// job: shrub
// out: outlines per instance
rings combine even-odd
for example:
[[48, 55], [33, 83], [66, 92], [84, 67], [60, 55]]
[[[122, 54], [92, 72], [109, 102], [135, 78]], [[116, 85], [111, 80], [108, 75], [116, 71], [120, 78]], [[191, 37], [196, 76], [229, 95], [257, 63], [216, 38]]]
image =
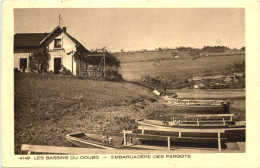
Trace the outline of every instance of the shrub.
[[45, 50], [40, 50], [33, 53], [31, 54], [33, 55], [29, 56], [29, 63], [30, 61], [29, 67], [31, 71], [35, 72], [35, 71], [39, 73], [46, 72], [47, 72], [47, 71], [49, 67], [50, 54], [48, 53], [47, 49], [43, 49]]
[[68, 69], [65, 67], [63, 67], [63, 69], [62, 74], [65, 75], [72, 75], [72, 72]]
[[168, 87], [170, 86], [170, 82], [165, 80], [163, 76], [156, 76], [154, 77], [149, 74], [142, 77], [142, 82], [146, 85], [155, 89], [159, 90], [161, 92], [165, 92]]

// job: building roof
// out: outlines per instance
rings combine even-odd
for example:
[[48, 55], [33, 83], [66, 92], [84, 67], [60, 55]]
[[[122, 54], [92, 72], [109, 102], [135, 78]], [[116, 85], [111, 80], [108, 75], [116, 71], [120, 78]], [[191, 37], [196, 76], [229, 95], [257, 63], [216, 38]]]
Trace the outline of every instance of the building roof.
[[53, 35], [55, 35], [53, 34], [57, 31], [61, 32], [64, 30], [59, 26], [57, 26], [53, 31], [48, 34], [49, 35], [45, 37], [45, 38], [41, 40], [40, 44], [44, 43], [45, 41]]
[[14, 47], [39, 47], [44, 44], [44, 42], [48, 41], [49, 38], [54, 35], [57, 31], [61, 33], [62, 32], [68, 36], [76, 45], [77, 47], [81, 48], [87, 52], [89, 52], [83, 45], [69, 34], [67, 32], [65, 28], [65, 30], [63, 29], [59, 26], [57, 26], [52, 32], [48, 33], [18, 33], [14, 35]]
[[77, 46], [78, 47], [82, 48], [88, 52], [89, 52], [82, 44], [69, 34], [65, 31], [63, 32], [74, 42]]
[[40, 42], [46, 37], [50, 34], [48, 33], [18, 33], [14, 35], [14, 46], [17, 47], [36, 47], [40, 46]]

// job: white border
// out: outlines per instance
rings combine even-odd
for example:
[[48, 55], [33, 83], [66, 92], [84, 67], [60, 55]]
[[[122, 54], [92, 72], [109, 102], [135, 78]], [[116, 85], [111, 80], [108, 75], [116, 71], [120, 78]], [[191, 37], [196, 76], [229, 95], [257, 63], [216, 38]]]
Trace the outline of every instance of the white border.
[[[6, 1], [2, 3], [2, 68], [1, 92], [2, 104], [1, 109], [2, 113], [1, 117], [2, 121], [2, 166], [5, 167], [89, 167], [135, 167], [139, 166], [144, 167], [234, 167], [238, 168], [251, 167], [257, 167], [259, 163], [259, 85], [259, 5], [257, 1], [239, 1], [228, 2], [224, 1], [216, 2], [203, 1], [199, 2], [188, 1], [182, 2], [155, 1], [147, 2], [122, 2], [115, 1], [111, 2], [101, 1], [96, 2], [92, 1], [83, 2], [79, 1], [65, 0], [67, 1], [44, 1], [32, 2], [24, 1], [20, 2], [10, 1]], [[247, 123], [246, 148], [246, 153], [218, 154], [220, 153], [210, 154], [191, 154], [191, 158], [187, 159], [149, 159], [133, 160], [129, 159], [125, 160], [114, 160], [110, 159], [104, 160], [65, 160], [43, 161], [31, 160], [29, 161], [19, 160], [19, 155], [14, 155], [14, 121], [13, 90], [14, 86], [13, 79], [13, 42], [14, 22], [13, 9], [16, 8], [212, 8], [210, 7], [245, 8], [246, 32], [246, 119]]]

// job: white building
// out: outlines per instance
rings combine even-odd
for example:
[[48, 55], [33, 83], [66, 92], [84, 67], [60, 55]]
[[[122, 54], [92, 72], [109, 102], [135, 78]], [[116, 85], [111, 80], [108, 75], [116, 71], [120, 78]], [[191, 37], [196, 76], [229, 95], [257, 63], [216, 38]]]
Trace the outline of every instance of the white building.
[[[71, 71], [73, 75], [78, 74], [79, 69], [78, 62], [74, 60], [72, 51], [76, 51], [78, 47], [83, 51], [84, 51], [86, 55], [90, 53], [83, 45], [74, 38], [68, 34], [65, 27], [62, 28], [58, 26], [50, 33], [18, 33], [14, 35], [14, 67], [21, 71], [29, 72], [29, 57], [32, 53], [46, 49], [50, 55], [49, 67], [48, 71], [53, 71], [55, 74], [58, 73], [62, 65]], [[84, 67], [83, 65], [79, 67]], [[85, 64], [84, 62], [81, 64]]]

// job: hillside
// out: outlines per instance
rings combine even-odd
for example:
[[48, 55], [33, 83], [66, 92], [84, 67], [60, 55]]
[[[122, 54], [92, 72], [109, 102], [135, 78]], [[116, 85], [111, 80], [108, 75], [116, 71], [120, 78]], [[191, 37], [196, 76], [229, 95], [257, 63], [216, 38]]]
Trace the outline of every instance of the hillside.
[[[166, 120], [172, 120], [173, 115], [181, 118], [188, 113], [175, 111], [174, 108], [161, 103], [161, 99], [155, 96], [150, 89], [127, 82], [113, 82], [83, 79], [70, 76], [49, 75], [33, 74], [15, 73], [14, 78], [14, 117], [15, 139], [15, 154], [22, 154], [20, 149], [22, 144], [65, 146], [73, 146], [65, 138], [66, 134], [80, 132], [101, 134], [102, 131], [111, 135], [116, 135], [123, 130], [132, 130], [137, 128], [136, 119], [143, 118]], [[236, 116], [233, 120], [245, 120], [245, 100], [241, 98], [237, 99], [233, 96], [231, 111]]]
[[112, 54], [119, 59], [121, 63], [125, 63], [142, 62], [152, 61], [169, 60], [173, 60], [176, 55], [180, 56], [180, 59], [194, 59], [194, 56], [192, 56], [193, 52], [198, 51], [199, 51], [199, 57], [205, 57], [224, 56], [244, 55], [245, 55], [245, 51], [237, 50], [228, 50], [220, 52], [212, 52], [199, 50], [195, 49], [191, 50], [184, 50], [170, 49], [166, 49], [168, 50], [156, 51], [145, 51], [125, 52], [116, 52]]
[[172, 56], [172, 52], [170, 51], [161, 52], [157, 52], [151, 51], [152, 52], [147, 51], [145, 52], [129, 52], [113, 53], [113, 55], [119, 59], [121, 63], [141, 62], [146, 61], [152, 61], [160, 59], [169, 59], [173, 58]]
[[71, 76], [45, 75], [36, 74], [15, 73], [14, 80], [14, 99], [15, 129], [15, 149], [16, 153], [20, 153], [20, 148], [22, 144], [31, 144], [65, 146], [72, 146], [65, 138], [65, 134], [82, 131], [92, 133], [101, 133], [100, 123], [102, 122], [104, 131], [110, 134], [117, 134], [124, 129], [131, 129], [136, 126], [135, 119], [145, 117], [153, 111], [149, 109], [156, 105], [157, 98], [148, 88], [125, 82], [114, 82], [91, 80], [82, 79]]
[[[194, 60], [192, 59], [182, 59], [174, 60], [176, 59], [161, 60], [134, 62], [129, 62], [127, 63], [121, 62], [121, 67], [120, 72], [125, 80], [139, 80], [145, 75], [149, 74], [153, 76], [162, 76], [170, 80], [176, 78], [180, 79], [184, 79], [195, 76], [202, 75], [218, 75], [226, 73], [226, 68], [230, 65], [237, 63], [241, 63], [246, 60], [244, 55], [232, 55], [228, 56], [202, 57]], [[132, 60], [135, 58], [137, 61], [137, 55], [141, 55], [139, 53], [133, 56]], [[126, 60], [128, 57], [124, 58], [118, 57], [122, 60]], [[163, 54], [159, 56], [161, 57], [167, 56]], [[139, 58], [143, 60], [145, 56]], [[147, 57], [147, 59], [151, 57]]]

